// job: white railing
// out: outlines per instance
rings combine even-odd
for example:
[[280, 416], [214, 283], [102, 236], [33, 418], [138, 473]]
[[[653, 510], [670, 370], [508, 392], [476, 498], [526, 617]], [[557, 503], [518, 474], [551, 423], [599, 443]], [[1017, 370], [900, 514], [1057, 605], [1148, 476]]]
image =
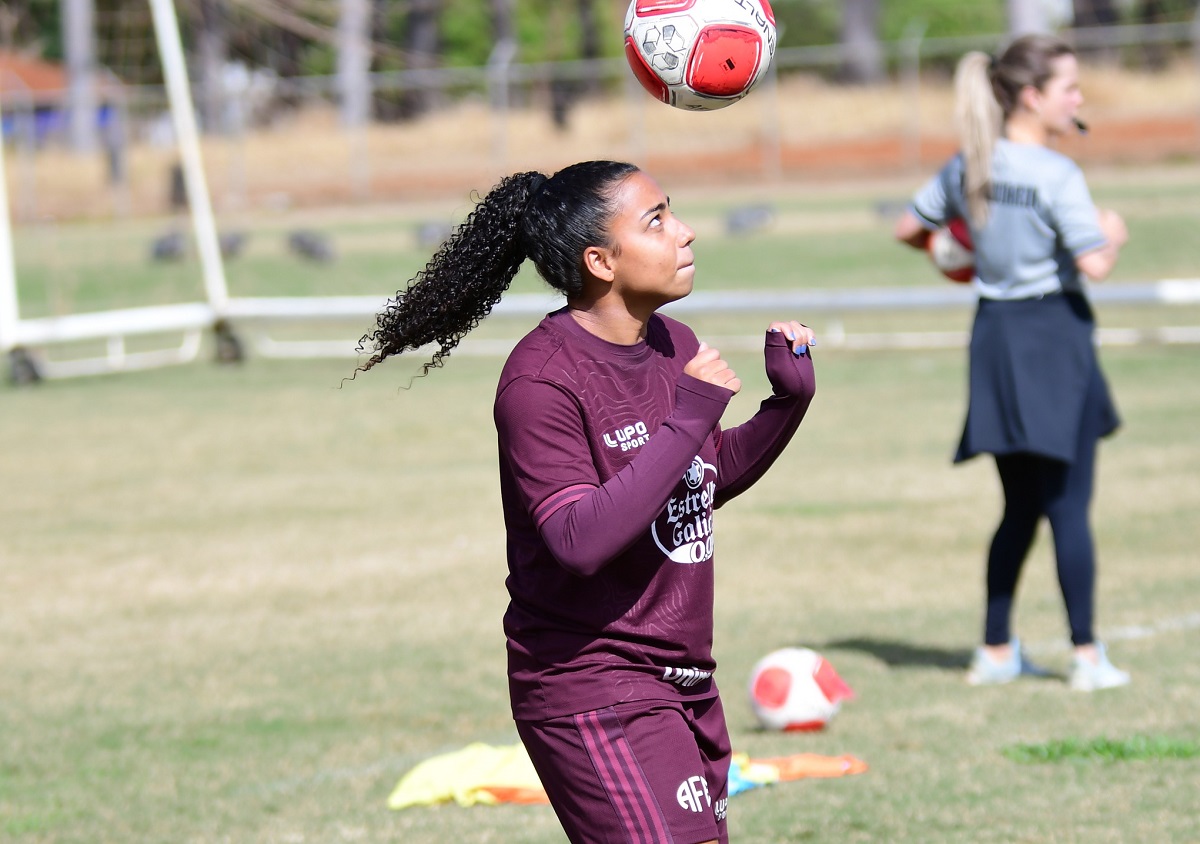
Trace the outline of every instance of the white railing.
[[[220, 329], [250, 339], [252, 354], [267, 358], [355, 357], [357, 339], [276, 339], [270, 329], [301, 324], [354, 325], [356, 330], [366, 327], [388, 300], [379, 296], [230, 298], [220, 312], [204, 303], [187, 303], [16, 321], [7, 349], [29, 350], [99, 339], [108, 343], [104, 355], [70, 360], [24, 359], [43, 378], [62, 378], [146, 368], [195, 360], [201, 351], [200, 334]], [[969, 309], [977, 298], [969, 286], [948, 284], [935, 286], [825, 290], [696, 292], [663, 310], [678, 316], [743, 313], [785, 313], [831, 317], [821, 334], [821, 348], [872, 349], [952, 348], [967, 343], [966, 332], [918, 332], [846, 333], [837, 315], [875, 311]], [[1096, 305], [1200, 305], [1200, 279], [1171, 279], [1158, 282], [1096, 285], [1088, 293]], [[1200, 327], [1170, 326], [1145, 329], [1101, 328], [1098, 340], [1107, 345], [1200, 343]], [[492, 310], [495, 317], [536, 317], [562, 305], [562, 298], [551, 294], [509, 294]], [[490, 356], [508, 353], [516, 337], [504, 340], [467, 338], [455, 354], [461, 356]], [[126, 336], [182, 334], [181, 344], [160, 350], [129, 352], [124, 345]], [[724, 348], [735, 349], [758, 340], [720, 337]]]

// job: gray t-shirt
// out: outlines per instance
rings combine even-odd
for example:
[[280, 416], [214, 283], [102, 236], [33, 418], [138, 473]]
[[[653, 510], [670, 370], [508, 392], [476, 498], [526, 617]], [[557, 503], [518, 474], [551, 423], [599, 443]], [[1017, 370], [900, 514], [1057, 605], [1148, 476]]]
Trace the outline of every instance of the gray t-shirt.
[[963, 193], [963, 159], [956, 156], [914, 196], [910, 207], [922, 224], [932, 230], [959, 216], [968, 222], [975, 252], [975, 286], [982, 297], [994, 299], [1022, 299], [1058, 292], [1084, 292], [1075, 257], [1103, 247], [1107, 242], [1082, 172], [1070, 158], [1041, 145], [1016, 143], [1000, 138], [993, 154], [992, 189], [987, 222], [981, 229], [970, 222]]

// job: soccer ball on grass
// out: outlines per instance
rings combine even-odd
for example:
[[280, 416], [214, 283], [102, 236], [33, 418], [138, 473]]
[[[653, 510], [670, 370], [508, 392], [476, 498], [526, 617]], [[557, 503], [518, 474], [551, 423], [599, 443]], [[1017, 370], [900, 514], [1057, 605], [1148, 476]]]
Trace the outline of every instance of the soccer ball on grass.
[[808, 648], [789, 647], [766, 654], [752, 669], [749, 686], [750, 703], [756, 717], [765, 729], [783, 731], [814, 731], [822, 729], [840, 709], [841, 701], [853, 697], [854, 693], [833, 668], [821, 655]]

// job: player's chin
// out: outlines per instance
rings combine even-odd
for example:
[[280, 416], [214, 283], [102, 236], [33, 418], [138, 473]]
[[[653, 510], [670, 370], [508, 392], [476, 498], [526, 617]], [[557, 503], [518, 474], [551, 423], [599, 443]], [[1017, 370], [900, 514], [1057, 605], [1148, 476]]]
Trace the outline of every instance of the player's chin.
[[688, 296], [693, 291], [692, 275], [678, 270], [672, 284], [661, 289], [659, 298], [656, 307], [660, 307], [682, 299]]
[[680, 268], [676, 273], [676, 287], [682, 289], [681, 299], [693, 290], [694, 286], [695, 269], [694, 264], [689, 264]]

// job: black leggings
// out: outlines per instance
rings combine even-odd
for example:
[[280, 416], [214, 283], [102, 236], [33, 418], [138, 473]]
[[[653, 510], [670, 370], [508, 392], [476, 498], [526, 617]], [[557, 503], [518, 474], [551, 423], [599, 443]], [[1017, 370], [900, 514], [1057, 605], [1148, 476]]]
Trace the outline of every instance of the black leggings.
[[1019, 576], [1041, 517], [1048, 517], [1053, 535], [1058, 577], [1066, 608], [1072, 641], [1077, 647], [1094, 642], [1093, 627], [1094, 592], [1096, 566], [1088, 513], [1092, 493], [1097, 437], [1084, 435], [1080, 439], [1075, 460], [1070, 464], [1028, 453], [995, 456], [1005, 496], [1004, 515], [991, 543], [987, 569], [987, 602], [984, 641], [989, 645], [1001, 645], [1010, 641], [1010, 617]]

